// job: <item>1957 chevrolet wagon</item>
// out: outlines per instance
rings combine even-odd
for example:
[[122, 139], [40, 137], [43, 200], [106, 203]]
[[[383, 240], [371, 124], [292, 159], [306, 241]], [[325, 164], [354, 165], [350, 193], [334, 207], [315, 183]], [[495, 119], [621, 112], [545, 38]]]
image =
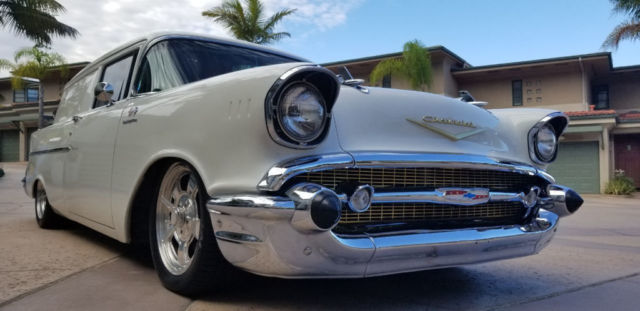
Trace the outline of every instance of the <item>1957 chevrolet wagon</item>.
[[54, 227], [65, 217], [125, 243], [139, 242], [149, 247], [158, 275], [166, 288], [190, 296], [223, 285], [237, 268], [261, 275], [289, 278], [345, 278], [373, 276], [469, 264], [535, 254], [547, 245], [555, 233], [559, 218], [575, 212], [583, 202], [578, 193], [557, 184], [544, 168], [557, 157], [558, 139], [569, 122], [561, 112], [539, 109], [484, 109], [472, 102], [427, 93], [367, 87], [345, 75], [339, 76], [302, 58], [248, 43], [190, 34], [156, 34], [121, 46], [87, 66], [66, 85], [53, 124], [34, 133], [24, 187], [27, 194], [35, 199], [36, 222], [43, 228]]

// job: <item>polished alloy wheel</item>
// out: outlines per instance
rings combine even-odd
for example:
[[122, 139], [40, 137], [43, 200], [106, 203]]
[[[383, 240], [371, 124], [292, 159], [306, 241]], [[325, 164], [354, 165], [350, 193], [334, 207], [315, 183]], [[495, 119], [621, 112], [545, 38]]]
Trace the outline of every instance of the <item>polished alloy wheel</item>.
[[43, 219], [45, 215], [45, 211], [47, 206], [47, 198], [46, 193], [41, 183], [38, 183], [36, 189], [36, 199], [35, 206], [37, 219]]
[[182, 275], [190, 266], [196, 254], [201, 229], [200, 223], [198, 193], [199, 189], [198, 180], [190, 168], [182, 164], [174, 164], [169, 169], [163, 179], [158, 194], [155, 223], [157, 247], [164, 267], [173, 275]]

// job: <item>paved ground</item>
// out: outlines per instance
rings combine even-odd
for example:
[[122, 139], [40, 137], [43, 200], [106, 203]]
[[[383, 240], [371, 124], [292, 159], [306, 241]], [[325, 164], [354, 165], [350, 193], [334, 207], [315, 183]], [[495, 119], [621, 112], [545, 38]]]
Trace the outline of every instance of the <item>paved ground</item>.
[[251, 277], [232, 290], [195, 301], [175, 295], [162, 287], [149, 264], [136, 259], [127, 247], [80, 226], [62, 230], [39, 230], [33, 217], [33, 202], [24, 195], [19, 183], [25, 165], [3, 164], [8, 175], [0, 179], [0, 310], [176, 310], [317, 309], [359, 309], [512, 310], [639, 310], [640, 300], [640, 198], [616, 198], [604, 196], [586, 196], [586, 203], [578, 214], [564, 219], [553, 243], [539, 255], [523, 258], [472, 266], [360, 280], [287, 280]]

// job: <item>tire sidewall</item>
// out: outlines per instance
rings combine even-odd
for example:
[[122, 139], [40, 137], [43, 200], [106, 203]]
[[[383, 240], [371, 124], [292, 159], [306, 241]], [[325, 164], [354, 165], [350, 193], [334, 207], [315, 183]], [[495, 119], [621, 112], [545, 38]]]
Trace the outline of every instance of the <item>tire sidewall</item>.
[[[187, 289], [191, 287], [191, 283], [196, 279], [201, 272], [201, 267], [203, 267], [204, 253], [213, 250], [207, 249], [207, 243], [204, 243], [206, 239], [215, 239], [206, 206], [207, 195], [200, 177], [192, 166], [183, 162], [178, 162], [168, 166], [160, 181], [154, 189], [152, 205], [149, 209], [149, 239], [153, 262], [156, 270], [163, 284], [169, 289], [184, 294], [191, 295]], [[175, 165], [182, 165], [188, 168], [195, 177], [199, 187], [197, 196], [198, 206], [198, 216], [200, 219], [200, 238], [197, 242], [192, 261], [190, 265], [185, 272], [180, 275], [175, 275], [168, 271], [163, 262], [159, 251], [156, 233], [156, 212], [158, 201], [160, 188], [169, 168]]]

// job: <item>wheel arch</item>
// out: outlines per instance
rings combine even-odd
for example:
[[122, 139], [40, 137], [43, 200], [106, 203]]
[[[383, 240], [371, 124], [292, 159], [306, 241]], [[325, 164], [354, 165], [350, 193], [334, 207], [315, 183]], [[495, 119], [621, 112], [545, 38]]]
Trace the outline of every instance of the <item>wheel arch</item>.
[[191, 161], [186, 157], [182, 155], [170, 154], [163, 155], [165, 156], [156, 157], [148, 164], [139, 178], [133, 191], [129, 205], [126, 212], [125, 227], [125, 242], [135, 244], [147, 245], [148, 241], [148, 213], [152, 200], [154, 200], [156, 192], [162, 177], [168, 167], [175, 162], [185, 162], [191, 166], [202, 180], [203, 176], [200, 169]]

